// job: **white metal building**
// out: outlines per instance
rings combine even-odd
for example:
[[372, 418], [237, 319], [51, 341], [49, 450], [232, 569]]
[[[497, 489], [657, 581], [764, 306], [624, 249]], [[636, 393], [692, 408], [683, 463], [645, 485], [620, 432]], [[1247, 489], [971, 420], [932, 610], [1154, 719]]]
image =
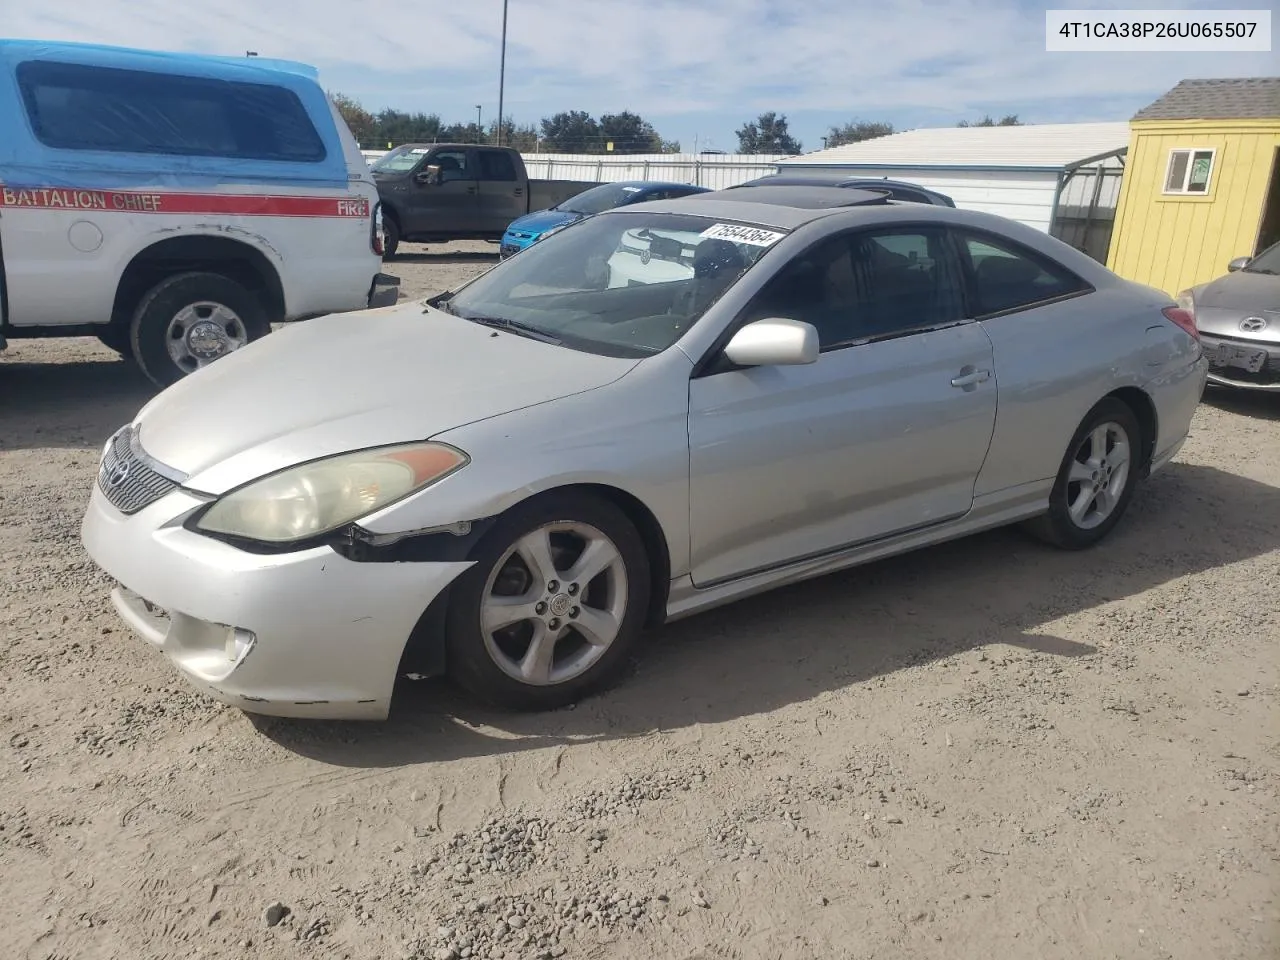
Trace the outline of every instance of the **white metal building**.
[[720, 190], [774, 172], [778, 163], [787, 157], [779, 155], [687, 154], [609, 155], [522, 154], [530, 177], [548, 179], [593, 180], [604, 182], [615, 182], [627, 180], [657, 180], [694, 184]]
[[1127, 122], [1044, 124], [998, 127], [959, 127], [919, 129], [780, 160], [777, 168], [783, 173], [818, 172], [889, 178], [914, 182], [950, 196], [958, 207], [994, 213], [1045, 231], [1105, 262], [1130, 133]]
[[[721, 189], [776, 172], [777, 163], [787, 157], [770, 155], [690, 154], [661, 154], [639, 155], [609, 154], [538, 154], [521, 154], [530, 177], [536, 179], [559, 179], [606, 182], [630, 180], [658, 180], [692, 184]], [[362, 150], [364, 155], [370, 163], [383, 155], [386, 151]]]

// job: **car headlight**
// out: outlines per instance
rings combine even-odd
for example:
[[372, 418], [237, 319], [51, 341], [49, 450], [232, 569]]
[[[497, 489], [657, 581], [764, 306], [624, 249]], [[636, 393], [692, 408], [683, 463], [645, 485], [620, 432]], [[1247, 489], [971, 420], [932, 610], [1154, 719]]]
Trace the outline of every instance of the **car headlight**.
[[1179, 307], [1186, 310], [1194, 316], [1195, 309], [1193, 292], [1189, 289], [1181, 291], [1177, 296], [1176, 301]]
[[540, 242], [550, 236], [565, 229], [570, 224], [566, 223], [555, 226], [540, 234], [535, 242]]
[[252, 482], [220, 498], [194, 521], [196, 530], [268, 543], [288, 543], [323, 535], [389, 505], [461, 469], [469, 460], [465, 453], [445, 444], [427, 442], [371, 449], [344, 454], [292, 467]]

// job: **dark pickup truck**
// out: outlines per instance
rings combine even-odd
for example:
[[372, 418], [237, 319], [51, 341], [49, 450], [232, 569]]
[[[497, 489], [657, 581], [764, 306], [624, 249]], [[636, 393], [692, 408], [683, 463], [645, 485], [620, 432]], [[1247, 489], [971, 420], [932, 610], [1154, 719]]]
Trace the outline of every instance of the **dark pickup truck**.
[[548, 208], [599, 184], [594, 181], [530, 180], [519, 152], [510, 148], [460, 144], [405, 144], [392, 150], [371, 165], [381, 202], [385, 257], [394, 256], [400, 241], [433, 242], [466, 239], [499, 240], [510, 222], [531, 212]]

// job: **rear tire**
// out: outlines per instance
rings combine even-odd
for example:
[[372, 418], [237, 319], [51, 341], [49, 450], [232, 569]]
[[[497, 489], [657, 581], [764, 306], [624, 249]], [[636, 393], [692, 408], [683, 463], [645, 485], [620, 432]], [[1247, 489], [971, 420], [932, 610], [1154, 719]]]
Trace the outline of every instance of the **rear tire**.
[[392, 260], [396, 255], [401, 241], [400, 228], [394, 216], [385, 216], [383, 220], [383, 234], [384, 260]]
[[620, 673], [643, 628], [650, 595], [650, 569], [643, 541], [635, 526], [617, 506], [601, 498], [585, 494], [551, 493], [512, 508], [488, 533], [470, 558], [476, 562], [452, 587], [446, 629], [449, 674], [461, 687], [487, 703], [512, 710], [547, 710], [566, 706], [606, 687]]
[[1049, 511], [1024, 525], [1032, 535], [1060, 549], [1077, 550], [1088, 548], [1103, 540], [1119, 522], [1127, 508], [1139, 481], [1144, 439], [1139, 421], [1129, 406], [1117, 399], [1108, 397], [1102, 400], [1087, 414], [1070, 442], [1051, 493]]
[[133, 359], [129, 328], [115, 323], [101, 328], [95, 335], [103, 345], [116, 352], [126, 359]]
[[167, 387], [188, 374], [270, 332], [270, 325], [265, 307], [255, 294], [238, 282], [220, 274], [205, 272], [187, 272], [166, 278], [146, 293], [136, 309], [130, 329], [132, 353], [148, 377], [160, 387]]

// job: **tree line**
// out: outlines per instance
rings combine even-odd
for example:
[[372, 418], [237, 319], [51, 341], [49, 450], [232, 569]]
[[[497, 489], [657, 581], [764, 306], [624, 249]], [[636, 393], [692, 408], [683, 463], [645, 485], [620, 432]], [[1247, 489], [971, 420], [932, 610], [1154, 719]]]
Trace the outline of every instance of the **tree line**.
[[[542, 152], [576, 154], [617, 153], [622, 154], [679, 153], [682, 145], [677, 141], [664, 139], [651, 123], [629, 110], [595, 117], [585, 111], [575, 110], [561, 112], [542, 119], [538, 124], [516, 124], [510, 117], [503, 121], [500, 143], [526, 153]], [[387, 149], [391, 146], [415, 142], [497, 143], [499, 131], [496, 118], [481, 126], [477, 121], [445, 123], [438, 114], [421, 112], [411, 113], [388, 108], [374, 114], [352, 98], [340, 93], [330, 93], [331, 98], [364, 149]]]
[[[803, 152], [803, 144], [790, 134], [787, 117], [773, 112], [762, 113], [755, 121], [744, 124], [736, 133], [739, 143], [738, 153], [760, 155], [795, 155]], [[893, 124], [881, 121], [865, 121], [857, 120], [829, 128], [827, 135], [822, 137], [824, 149], [891, 135], [897, 132]], [[989, 114], [976, 121], [960, 120], [956, 127], [986, 127], [1023, 125], [1016, 113], [995, 120]]]
[[[482, 125], [478, 121], [445, 123], [438, 114], [421, 112], [411, 113], [388, 108], [374, 113], [343, 93], [329, 94], [363, 149], [384, 149], [410, 142], [501, 143], [524, 153], [603, 154], [681, 153], [681, 143], [663, 138], [651, 122], [628, 110], [596, 117], [584, 110], [562, 111], [532, 124], [517, 124], [509, 118], [503, 121], [500, 141], [497, 119]], [[790, 133], [787, 116], [770, 110], [736, 130], [739, 155], [793, 155], [803, 153], [803, 144]], [[889, 122], [856, 120], [830, 128], [822, 146], [828, 148], [890, 135], [897, 131]], [[958, 121], [957, 127], [1022, 125], [1016, 114], [996, 120], [987, 115], [977, 121]]]

